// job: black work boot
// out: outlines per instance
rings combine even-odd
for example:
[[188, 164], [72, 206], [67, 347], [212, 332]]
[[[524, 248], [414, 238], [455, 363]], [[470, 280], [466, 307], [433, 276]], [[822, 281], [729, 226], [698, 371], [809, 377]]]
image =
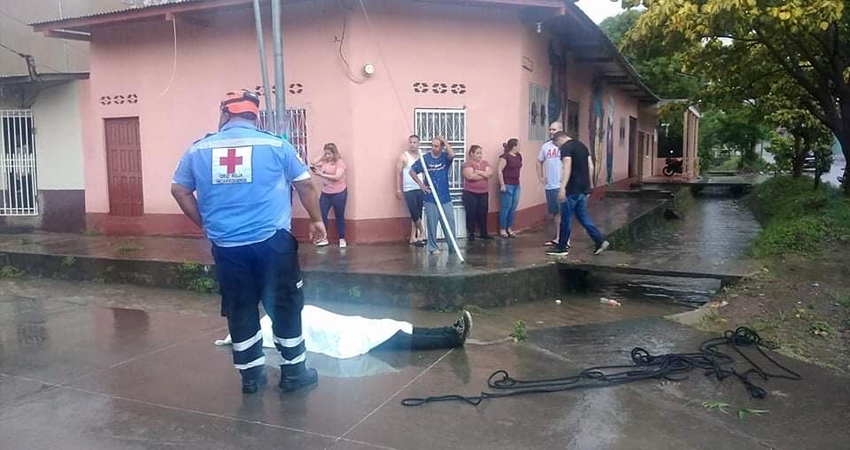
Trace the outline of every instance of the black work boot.
[[240, 371], [242, 378], [242, 390], [243, 394], [254, 394], [267, 385], [267, 377], [265, 371], [265, 365]]
[[281, 365], [281, 378], [279, 384], [280, 389], [285, 392], [293, 391], [309, 385], [316, 384], [318, 380], [318, 375], [316, 370], [311, 368], [306, 368], [306, 363], [302, 362], [294, 365]]

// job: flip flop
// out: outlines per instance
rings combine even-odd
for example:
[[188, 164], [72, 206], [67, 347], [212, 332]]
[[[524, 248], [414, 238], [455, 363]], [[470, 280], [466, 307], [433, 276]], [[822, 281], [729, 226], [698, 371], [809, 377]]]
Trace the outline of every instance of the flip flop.
[[558, 245], [558, 242], [554, 240], [549, 240], [542, 245], [545, 246], [554, 246]]

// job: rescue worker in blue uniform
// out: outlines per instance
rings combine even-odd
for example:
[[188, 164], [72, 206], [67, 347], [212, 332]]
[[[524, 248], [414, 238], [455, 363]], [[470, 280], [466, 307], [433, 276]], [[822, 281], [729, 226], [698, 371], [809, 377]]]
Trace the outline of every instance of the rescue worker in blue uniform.
[[203, 229], [211, 242], [222, 299], [221, 314], [226, 317], [233, 344], [233, 360], [242, 377], [242, 392], [248, 394], [256, 393], [266, 384], [265, 361], [258, 305], [261, 300], [273, 323], [274, 343], [283, 360], [279, 385], [284, 392], [317, 383], [318, 373], [306, 367], [306, 351], [302, 332], [301, 313], [304, 303], [301, 277], [297, 255], [298, 243], [291, 233], [291, 185], [295, 189], [311, 220], [310, 231], [314, 239], [325, 239], [326, 233], [321, 217], [317, 191], [310, 178], [309, 169], [286, 140], [258, 129], [259, 98], [250, 91], [229, 92], [220, 105], [221, 113], [219, 131], [194, 143], [183, 156], [174, 175], [170, 191], [186, 216]]

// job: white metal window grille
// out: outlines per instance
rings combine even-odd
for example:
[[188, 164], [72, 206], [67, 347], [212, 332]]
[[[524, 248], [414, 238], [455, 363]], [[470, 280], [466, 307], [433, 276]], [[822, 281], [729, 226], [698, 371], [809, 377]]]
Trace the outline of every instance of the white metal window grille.
[[[308, 161], [307, 132], [306, 109], [287, 109], [289, 121], [289, 129], [287, 132], [288, 140], [297, 150], [304, 161]], [[260, 110], [260, 128], [267, 131], [267, 115], [265, 110]]]
[[453, 200], [456, 205], [461, 204], [463, 185], [462, 167], [466, 158], [466, 109], [428, 109], [416, 108], [414, 112], [414, 133], [420, 137], [420, 152], [424, 153], [430, 151], [432, 140], [438, 136], [443, 136], [453, 149], [455, 156], [449, 176], [449, 185]]
[[36, 169], [36, 158], [32, 112], [28, 110], [0, 110], [0, 137], [2, 137], [2, 154], [0, 154], [0, 216], [31, 216], [38, 215]]

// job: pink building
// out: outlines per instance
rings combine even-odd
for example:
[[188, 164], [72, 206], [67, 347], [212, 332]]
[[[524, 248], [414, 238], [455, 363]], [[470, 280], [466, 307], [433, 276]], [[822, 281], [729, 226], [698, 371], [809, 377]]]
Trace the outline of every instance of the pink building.
[[[459, 194], [461, 156], [471, 143], [483, 146], [486, 159], [495, 165], [504, 140], [519, 137], [525, 162], [521, 177], [523, 191], [517, 217], [518, 229], [532, 226], [544, 219], [545, 198], [535, 170], [536, 157], [550, 121], [561, 120], [567, 129], [596, 152], [600, 187], [653, 174], [655, 164], [655, 97], [598, 28], [569, 0], [364, 0], [365, 13], [358, 1], [319, 0], [309, 1], [283, 0], [283, 36], [286, 103], [294, 120], [293, 143], [312, 158], [326, 142], [336, 142], [347, 163], [349, 192], [347, 215], [350, 241], [368, 242], [404, 239], [410, 227], [405, 205], [394, 198], [395, 161], [410, 134], [420, 134], [424, 145], [436, 134], [446, 135], [459, 156], [453, 182]], [[225, 92], [242, 87], [262, 90], [251, 0], [184, 0], [164, 4], [34, 24], [34, 29], [49, 36], [90, 41], [90, 80], [80, 84], [86, 228], [104, 233], [155, 234], [196, 234], [200, 232], [183, 216], [169, 193], [172, 172], [187, 146], [217, 127], [218, 103]], [[299, 205], [294, 219], [296, 235], [306, 229], [306, 215]], [[498, 205], [495, 181], [490, 206], [494, 222]], [[266, 49], [272, 49], [270, 22], [265, 24]], [[265, 19], [269, 18], [268, 1], [263, 2]], [[364, 66], [373, 66], [374, 73], [367, 76]], [[464, 217], [458, 200], [455, 214]]]

